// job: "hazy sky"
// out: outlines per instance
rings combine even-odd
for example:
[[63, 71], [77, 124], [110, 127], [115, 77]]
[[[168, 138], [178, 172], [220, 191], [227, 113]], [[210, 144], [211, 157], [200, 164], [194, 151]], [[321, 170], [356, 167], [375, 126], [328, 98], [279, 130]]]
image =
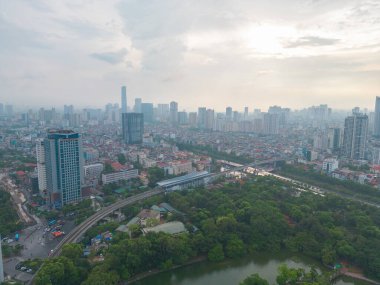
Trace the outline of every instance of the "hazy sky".
[[120, 102], [120, 85], [127, 85], [128, 104], [132, 105], [135, 97], [141, 97], [145, 102], [166, 103], [174, 100], [179, 102], [179, 109], [193, 110], [200, 105], [222, 110], [228, 105], [241, 110], [246, 106], [265, 109], [274, 104], [295, 108], [324, 103], [340, 109], [356, 106], [373, 108], [376, 95], [380, 95], [380, 0], [324, 0], [122, 0], [0, 0], [0, 102], [29, 106], [60, 106], [68, 102], [80, 106], [102, 106], [109, 102]]

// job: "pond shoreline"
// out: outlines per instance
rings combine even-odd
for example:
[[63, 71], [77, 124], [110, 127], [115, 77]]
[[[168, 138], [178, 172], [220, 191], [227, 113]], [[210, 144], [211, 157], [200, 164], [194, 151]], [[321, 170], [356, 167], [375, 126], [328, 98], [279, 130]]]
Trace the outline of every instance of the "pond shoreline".
[[[200, 263], [207, 261], [207, 256], [198, 256], [191, 259], [187, 262], [183, 264], [174, 266], [169, 269], [156, 269], [145, 272], [138, 274], [132, 278], [127, 281], [121, 283], [127, 285], [135, 283], [144, 279], [148, 277], [156, 275], [164, 272], [168, 272], [184, 267], [195, 264]], [[380, 282], [377, 281], [366, 277], [361, 274], [356, 274], [352, 272], [347, 271], [342, 273], [342, 278], [343, 276], [351, 278], [354, 280], [357, 280], [366, 282], [371, 284], [380, 285]], [[324, 265], [318, 261], [314, 259], [311, 259], [320, 264], [320, 268], [328, 269], [330, 270], [332, 269]], [[309, 258], [306, 256], [296, 254], [296, 256], [301, 256], [305, 258]], [[234, 261], [232, 260], [227, 259], [223, 261]], [[260, 254], [264, 254], [266, 253], [262, 253]], [[217, 264], [219, 263], [214, 263]]]
[[191, 259], [185, 263], [180, 265], [176, 265], [172, 267], [169, 269], [156, 269], [145, 272], [138, 274], [132, 278], [127, 281], [123, 282], [123, 284], [132, 284], [145, 278], [149, 276], [155, 275], [164, 272], [171, 271], [175, 269], [183, 267], [189, 265], [202, 262], [203, 261], [207, 260], [207, 257], [205, 256], [198, 256], [196, 257]]

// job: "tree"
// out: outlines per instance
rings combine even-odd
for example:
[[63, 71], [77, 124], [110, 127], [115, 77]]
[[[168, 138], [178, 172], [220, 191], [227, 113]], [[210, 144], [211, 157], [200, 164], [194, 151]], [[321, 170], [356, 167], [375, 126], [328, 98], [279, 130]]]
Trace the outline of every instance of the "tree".
[[118, 162], [123, 165], [127, 162], [125, 155], [122, 153], [121, 153], [117, 155]]
[[211, 249], [208, 253], [208, 258], [211, 262], [212, 261], [216, 262], [224, 260], [224, 255], [223, 246], [219, 243], [212, 248]]
[[117, 285], [119, 282], [120, 278], [116, 271], [111, 271], [105, 272], [100, 268], [95, 268], [90, 274], [87, 279], [87, 280], [82, 283], [82, 285]]
[[35, 285], [75, 285], [81, 283], [78, 266], [77, 268], [72, 261], [66, 257], [61, 257], [51, 259], [46, 261], [39, 272], [37, 274], [35, 280]]
[[238, 284], [240, 285], [269, 285], [268, 281], [262, 278], [256, 273], [254, 274], [253, 274], [248, 277], [243, 281]]
[[83, 249], [81, 245], [80, 244], [70, 243], [65, 245], [64, 245], [62, 249], [62, 253], [61, 255], [66, 257], [74, 261], [82, 257], [83, 253]]
[[141, 235], [142, 234], [141, 230], [141, 226], [138, 224], [132, 224], [128, 226], [128, 231], [129, 229], [132, 238], [135, 238]]
[[231, 258], [235, 258], [243, 256], [245, 253], [245, 246], [242, 240], [237, 237], [238, 236], [233, 236], [232, 238], [228, 240], [226, 247], [226, 256]]
[[148, 186], [151, 187], [157, 186], [156, 185], [156, 183], [164, 179], [165, 178], [165, 174], [164, 169], [157, 167], [150, 167], [152, 168], [148, 168], [148, 176], [149, 182]]

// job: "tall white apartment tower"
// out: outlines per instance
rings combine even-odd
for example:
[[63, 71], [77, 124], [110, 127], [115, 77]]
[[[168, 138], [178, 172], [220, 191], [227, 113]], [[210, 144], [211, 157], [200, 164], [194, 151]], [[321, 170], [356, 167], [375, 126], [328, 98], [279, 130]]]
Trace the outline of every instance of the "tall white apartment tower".
[[378, 95], [376, 98], [375, 106], [375, 110], [374, 127], [374, 136], [380, 137], [380, 98]]
[[36, 142], [36, 150], [37, 162], [38, 180], [38, 184], [40, 195], [43, 197], [47, 196], [46, 195], [47, 184], [46, 171], [45, 157], [44, 140], [39, 138]]
[[122, 86], [121, 89], [121, 109], [122, 113], [126, 113], [127, 111], [127, 97], [126, 92], [127, 94], [126, 86]]
[[1, 235], [0, 237], [0, 283], [4, 282], [4, 276], [3, 261], [2, 255], [1, 240]]

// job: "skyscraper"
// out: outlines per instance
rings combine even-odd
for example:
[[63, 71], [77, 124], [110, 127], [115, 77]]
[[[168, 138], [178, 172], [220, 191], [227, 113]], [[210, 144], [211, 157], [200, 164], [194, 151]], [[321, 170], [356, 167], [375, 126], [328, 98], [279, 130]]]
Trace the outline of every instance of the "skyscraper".
[[143, 140], [144, 126], [144, 115], [141, 113], [126, 113], [122, 114], [122, 126], [123, 138], [126, 144], [141, 144]]
[[375, 112], [374, 129], [374, 136], [380, 137], [380, 98], [378, 95], [376, 98], [375, 108]]
[[141, 106], [141, 110], [144, 116], [144, 122], [148, 123], [152, 123], [153, 121], [153, 104], [151, 103], [142, 103]]
[[341, 129], [336, 127], [332, 128], [329, 128], [328, 133], [328, 146], [331, 150], [335, 151], [339, 149], [340, 148], [341, 140]]
[[45, 154], [44, 140], [39, 138], [36, 142], [36, 151], [37, 161], [38, 181], [38, 186], [41, 197], [46, 197], [47, 183], [46, 173]]
[[181, 125], [186, 125], [188, 122], [188, 116], [187, 112], [183, 111], [184, 112], [178, 112], [178, 123]]
[[266, 134], [278, 134], [279, 132], [279, 118], [278, 114], [266, 113], [263, 117], [263, 133]]
[[171, 102], [170, 103], [170, 122], [174, 125], [178, 124], [178, 103], [173, 101]]
[[214, 110], [212, 109], [207, 109], [206, 121], [205, 126], [206, 129], [213, 130], [214, 128], [214, 123], [215, 119]]
[[367, 141], [368, 125], [368, 116], [358, 113], [354, 113], [353, 115], [346, 118], [345, 121], [344, 131], [343, 148], [344, 155], [348, 158], [357, 160], [361, 160], [365, 158], [365, 154]]
[[82, 196], [81, 188], [83, 177], [83, 167], [82, 142], [79, 134], [70, 130], [49, 130], [47, 136], [44, 141], [46, 172], [48, 198], [48, 202], [51, 207], [59, 208], [67, 204], [80, 201]]
[[1, 238], [1, 234], [0, 236], [0, 283], [4, 282], [4, 273], [3, 264], [2, 251]]
[[168, 121], [170, 111], [169, 110], [169, 104], [158, 104], [157, 107], [157, 115], [160, 121]]
[[140, 98], [135, 98], [134, 112], [136, 113], [140, 113], [142, 112], [141, 109], [142, 99]]
[[204, 128], [206, 127], [206, 123], [207, 111], [206, 107], [199, 107], [198, 109], [198, 113], [197, 117], [198, 121], [197, 123], [199, 128]]
[[232, 107], [226, 107], [226, 119], [229, 121], [233, 120], [232, 119]]
[[126, 86], [122, 86], [121, 89], [121, 105], [122, 113], [126, 113], [127, 111], [127, 103], [126, 90]]

